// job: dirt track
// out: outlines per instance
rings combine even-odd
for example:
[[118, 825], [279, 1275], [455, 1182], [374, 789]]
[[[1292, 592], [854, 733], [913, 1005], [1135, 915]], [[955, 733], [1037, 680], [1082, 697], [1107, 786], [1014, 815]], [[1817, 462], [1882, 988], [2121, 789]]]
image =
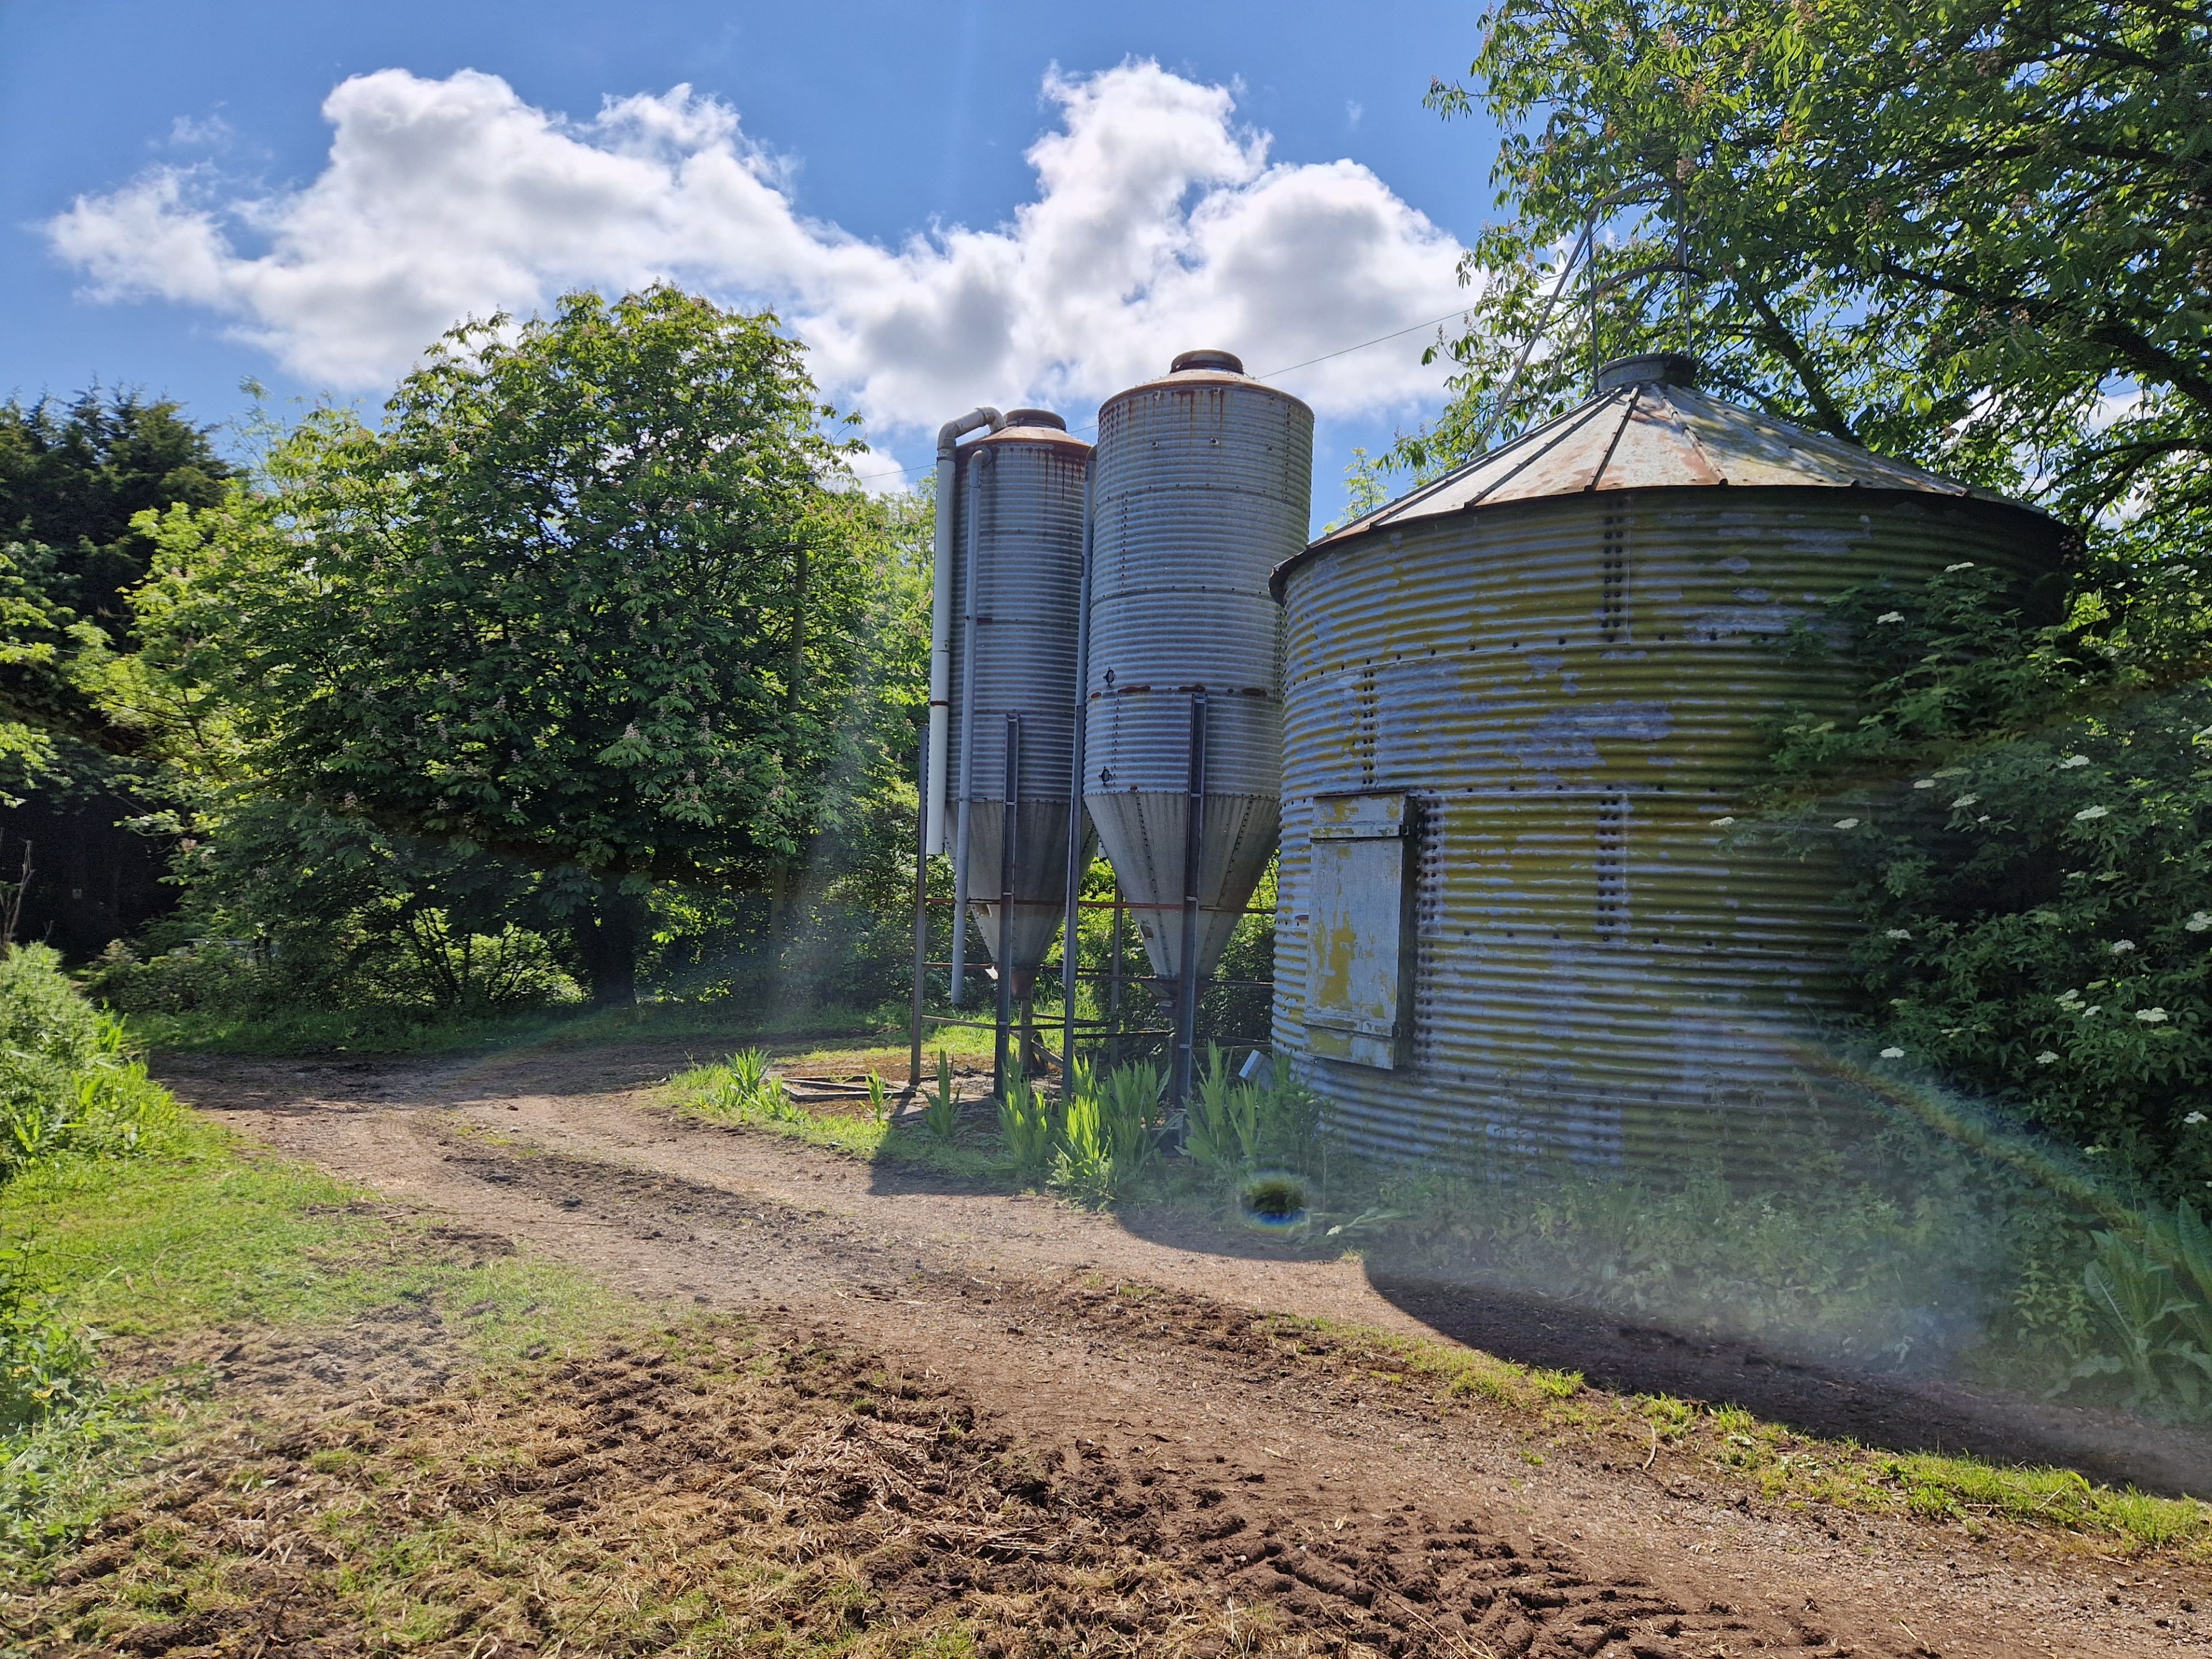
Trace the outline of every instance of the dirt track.
[[[770, 1137], [702, 1128], [653, 1108], [646, 1090], [684, 1056], [644, 1045], [392, 1067], [194, 1059], [160, 1068], [181, 1097], [289, 1154], [647, 1294], [765, 1313], [884, 1355], [968, 1404], [990, 1431], [1063, 1467], [1110, 1466], [1165, 1517], [1208, 1508], [1201, 1491], [1234, 1492], [1238, 1528], [1214, 1540], [1164, 1528], [1209, 1563], [1231, 1599], [1358, 1620], [1401, 1633], [1410, 1651], [1695, 1656], [1778, 1649], [1826, 1654], [2132, 1654], [2212, 1649], [2212, 1620], [2182, 1604], [2212, 1604], [2212, 1576], [2021, 1540], [1978, 1544], [1958, 1528], [1765, 1505], [1655, 1457], [1650, 1468], [1531, 1440], [1510, 1418], [1424, 1414], [1355, 1369], [1279, 1364], [1238, 1310], [1325, 1316], [1413, 1335], [1499, 1322], [1535, 1340], [1546, 1328], [1531, 1310], [1454, 1309], [1424, 1324], [1418, 1294], [1385, 1298], [1354, 1262], [1313, 1263], [1216, 1237], [1132, 1227], [1045, 1200], [954, 1190], [927, 1176], [894, 1176]], [[1435, 1540], [1418, 1596], [1390, 1589], [1407, 1528]], [[1486, 1613], [1443, 1644], [1436, 1609], [1451, 1603]], [[1650, 1363], [1698, 1374], [1742, 1357], [1658, 1354]], [[1120, 1283], [1160, 1287], [1157, 1299], [1102, 1294]], [[1562, 1315], [1550, 1340], [1571, 1350], [1576, 1322]]]

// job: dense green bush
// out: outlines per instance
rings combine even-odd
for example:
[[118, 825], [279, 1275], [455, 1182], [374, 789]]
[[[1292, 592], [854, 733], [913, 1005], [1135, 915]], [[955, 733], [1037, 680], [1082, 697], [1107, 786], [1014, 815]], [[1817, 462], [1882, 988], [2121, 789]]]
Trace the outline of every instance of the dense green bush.
[[[121, 1156], [151, 1149], [179, 1120], [175, 1103], [124, 1050], [119, 1024], [95, 1010], [62, 973], [58, 955], [43, 945], [27, 945], [0, 953], [0, 1183], [10, 1180], [33, 1164], [58, 1158]], [[26, 1439], [56, 1416], [91, 1409], [100, 1399], [88, 1341], [56, 1316], [41, 1289], [23, 1273], [20, 1250], [0, 1251], [0, 1535], [9, 1535], [30, 1491], [15, 1468]]]
[[[1863, 930], [1854, 951], [1867, 1031], [1889, 1065], [1933, 1075], [2175, 1197], [2212, 1182], [2212, 689], [2193, 678], [2161, 684], [2089, 613], [2057, 626], [2031, 626], [1994, 574], [1963, 564], [1920, 586], [1858, 589], [1832, 611], [1867, 673], [1860, 709], [1851, 720], [1792, 720], [1780, 738], [1771, 816], [1736, 833], [1818, 846], [1843, 860]], [[1808, 629], [1796, 648], [1831, 649]]]

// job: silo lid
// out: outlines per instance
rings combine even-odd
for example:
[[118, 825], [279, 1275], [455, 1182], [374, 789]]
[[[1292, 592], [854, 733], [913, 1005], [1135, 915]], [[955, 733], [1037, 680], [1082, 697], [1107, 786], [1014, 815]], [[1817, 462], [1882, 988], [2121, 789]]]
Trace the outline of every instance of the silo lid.
[[1830, 487], [1916, 492], [2000, 503], [2033, 513], [2003, 496], [1874, 453], [1857, 444], [1741, 407], [1695, 387], [1695, 360], [1677, 353], [1650, 353], [1615, 360], [1599, 371], [1597, 393], [1574, 409], [1319, 539], [1276, 572], [1276, 581], [1310, 554], [1376, 531], [1511, 503], [1601, 491], [1678, 487]]
[[1021, 408], [1009, 410], [1005, 417], [1006, 428], [1025, 427], [1066, 430], [1066, 422], [1063, 417], [1049, 410], [1034, 408]]
[[1172, 360], [1170, 373], [1177, 374], [1195, 370], [1209, 370], [1237, 374], [1244, 373], [1242, 359], [1230, 351], [1215, 349], [1201, 349], [1182, 352]]

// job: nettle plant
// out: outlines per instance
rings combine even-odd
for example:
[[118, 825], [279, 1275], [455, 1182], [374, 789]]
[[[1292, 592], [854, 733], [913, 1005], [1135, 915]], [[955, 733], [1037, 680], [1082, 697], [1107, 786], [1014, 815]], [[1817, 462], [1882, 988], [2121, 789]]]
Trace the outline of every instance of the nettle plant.
[[1855, 720], [1791, 720], [1781, 732], [1765, 832], [1824, 842], [1844, 859], [1863, 931], [1853, 951], [1868, 1025], [1886, 1064], [1925, 1069], [2173, 1196], [2212, 1186], [2212, 688], [2199, 678], [2160, 684], [2136, 665], [2092, 606], [2059, 626], [2026, 622], [1999, 574], [1962, 563], [1918, 587], [1881, 586], [1851, 592], [1832, 607], [1838, 630], [1805, 630], [1793, 648], [1819, 652], [1824, 637], [1848, 637], [1868, 676]]

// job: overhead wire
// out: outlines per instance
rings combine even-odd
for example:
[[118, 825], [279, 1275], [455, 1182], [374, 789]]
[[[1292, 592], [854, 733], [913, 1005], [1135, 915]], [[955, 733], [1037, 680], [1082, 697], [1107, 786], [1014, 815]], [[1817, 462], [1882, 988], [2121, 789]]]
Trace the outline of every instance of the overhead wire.
[[[1461, 307], [1451, 313], [1293, 364], [1265, 371], [1253, 378], [1266, 380], [1436, 326], [1465, 314], [1466, 307]], [[928, 470], [933, 462], [854, 477], [855, 482], [866, 482]], [[1070, 430], [1084, 433], [1096, 428], [1096, 419]]]

